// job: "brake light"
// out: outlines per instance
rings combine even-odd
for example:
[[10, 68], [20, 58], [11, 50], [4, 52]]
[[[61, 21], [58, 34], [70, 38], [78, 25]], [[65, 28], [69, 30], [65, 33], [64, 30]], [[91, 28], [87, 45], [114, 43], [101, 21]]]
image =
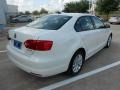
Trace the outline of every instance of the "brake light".
[[24, 42], [25, 47], [32, 50], [42, 51], [46, 51], [51, 50], [53, 43], [53, 41], [45, 40], [28, 40]]

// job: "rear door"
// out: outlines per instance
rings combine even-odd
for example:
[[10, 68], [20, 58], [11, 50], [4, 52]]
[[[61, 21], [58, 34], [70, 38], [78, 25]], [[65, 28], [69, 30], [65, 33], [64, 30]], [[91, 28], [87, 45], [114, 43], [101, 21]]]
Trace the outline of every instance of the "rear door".
[[98, 45], [97, 42], [98, 42], [97, 37], [98, 37], [98, 33], [99, 32], [95, 31], [94, 26], [90, 17], [88, 16], [83, 16], [81, 17], [77, 20], [77, 21], [75, 25], [75, 29], [78, 33], [79, 38], [83, 40], [81, 41], [83, 41], [85, 46], [87, 50], [87, 55], [88, 57], [94, 54], [96, 49]]
[[98, 42], [97, 40], [98, 48], [105, 46], [106, 43], [108, 38], [109, 30], [108, 31], [106, 27], [105, 29], [105, 26], [103, 22], [98, 18], [94, 16], [91, 17], [95, 27], [95, 32], [98, 32], [97, 36]]

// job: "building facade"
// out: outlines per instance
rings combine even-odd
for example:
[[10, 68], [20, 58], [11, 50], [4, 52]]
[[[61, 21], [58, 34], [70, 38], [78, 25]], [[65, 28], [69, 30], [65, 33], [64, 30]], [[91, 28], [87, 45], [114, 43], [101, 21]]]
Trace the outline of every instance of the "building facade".
[[7, 5], [7, 9], [6, 16], [8, 17], [6, 17], [9, 22], [11, 16], [15, 16], [18, 15], [18, 6], [14, 5]]
[[18, 13], [18, 6], [14, 5], [7, 5], [6, 0], [0, 0], [0, 29], [6, 25], [7, 21], [11, 15], [17, 15]]
[[0, 0], [0, 26], [1, 26], [6, 24], [6, 15], [7, 5], [5, 0]]

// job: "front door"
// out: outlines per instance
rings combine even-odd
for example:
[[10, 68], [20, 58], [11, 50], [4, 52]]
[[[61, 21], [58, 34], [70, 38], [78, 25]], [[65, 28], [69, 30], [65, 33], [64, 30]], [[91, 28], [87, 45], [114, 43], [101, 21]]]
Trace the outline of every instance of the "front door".
[[91, 17], [94, 23], [95, 28], [96, 32], [98, 32], [97, 36], [98, 35], [97, 37], [98, 39], [98, 48], [100, 48], [104, 47], [107, 42], [109, 32], [110, 31], [106, 29], [104, 24], [101, 20], [96, 17], [92, 16], [94, 17]]

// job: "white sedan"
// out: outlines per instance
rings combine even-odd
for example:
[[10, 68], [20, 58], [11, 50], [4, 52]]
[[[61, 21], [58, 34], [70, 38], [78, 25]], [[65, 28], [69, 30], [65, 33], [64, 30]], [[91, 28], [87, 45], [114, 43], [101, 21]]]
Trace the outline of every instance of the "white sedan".
[[11, 22], [16, 22], [14, 23], [23, 22], [32, 22], [34, 19], [32, 16], [22, 15], [14, 18], [12, 18]]
[[109, 22], [109, 23], [114, 24], [120, 24], [120, 16], [113, 16], [115, 17], [110, 17]]
[[99, 51], [103, 48], [105, 47], [109, 47], [111, 43], [112, 37], [112, 32], [109, 25], [105, 25], [100, 19], [95, 16], [89, 14], [75, 13], [63, 13], [61, 14], [54, 14], [45, 16], [23, 27], [9, 31], [9, 36], [10, 40], [8, 45], [7, 46], [8, 51], [8, 55], [12, 62], [14, 62], [16, 66], [29, 73], [41, 76], [41, 77], [45, 77], [58, 74], [64, 72], [70, 73], [68, 74], [70, 75], [75, 75], [79, 73], [80, 72], [84, 62], [86, 60]]

